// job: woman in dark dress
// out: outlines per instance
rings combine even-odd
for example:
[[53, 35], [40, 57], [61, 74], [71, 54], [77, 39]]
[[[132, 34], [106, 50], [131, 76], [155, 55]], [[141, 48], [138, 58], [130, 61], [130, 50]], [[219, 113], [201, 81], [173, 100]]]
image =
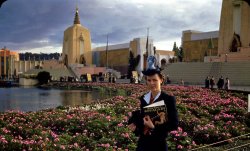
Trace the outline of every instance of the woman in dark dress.
[[[168, 136], [168, 132], [172, 131], [177, 129], [178, 125], [178, 119], [176, 107], [176, 101], [174, 96], [171, 96], [161, 90], [161, 85], [164, 81], [164, 77], [159, 68], [150, 68], [142, 72], [145, 76], [147, 85], [149, 92], [145, 94], [140, 97], [140, 111], [133, 114], [137, 117], [137, 120], [131, 120], [129, 127], [135, 134], [139, 136], [139, 139], [137, 145], [137, 151], [167, 151], [166, 137]], [[157, 124], [151, 120], [149, 116], [144, 116], [144, 107], [148, 105], [163, 100], [166, 106], [165, 121], [163, 124]], [[134, 118], [132, 115], [132, 119]]]

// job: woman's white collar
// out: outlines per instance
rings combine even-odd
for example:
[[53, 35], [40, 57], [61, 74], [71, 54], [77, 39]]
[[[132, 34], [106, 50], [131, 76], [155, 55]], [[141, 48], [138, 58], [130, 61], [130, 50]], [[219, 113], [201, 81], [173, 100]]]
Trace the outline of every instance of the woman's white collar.
[[[149, 104], [152, 91], [151, 93], [151, 91], [149, 92], [148, 93], [144, 95], [144, 99], [147, 103], [148, 104]], [[158, 93], [154, 99], [154, 101], [159, 98], [159, 97], [161, 93], [161, 91], [159, 92]]]

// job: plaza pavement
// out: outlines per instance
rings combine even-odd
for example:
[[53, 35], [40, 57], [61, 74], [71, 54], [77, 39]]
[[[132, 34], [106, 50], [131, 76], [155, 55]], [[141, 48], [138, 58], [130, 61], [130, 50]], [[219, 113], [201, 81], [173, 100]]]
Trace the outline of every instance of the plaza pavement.
[[[236, 90], [249, 92], [250, 95], [250, 86], [230, 86], [230, 90]], [[130, 79], [118, 79], [117, 78], [116, 83], [130, 83]], [[204, 85], [184, 85], [187, 86], [193, 86], [204, 87]], [[176, 84], [170, 84], [173, 85], [178, 85]], [[217, 88], [216, 85], [215, 88]]]

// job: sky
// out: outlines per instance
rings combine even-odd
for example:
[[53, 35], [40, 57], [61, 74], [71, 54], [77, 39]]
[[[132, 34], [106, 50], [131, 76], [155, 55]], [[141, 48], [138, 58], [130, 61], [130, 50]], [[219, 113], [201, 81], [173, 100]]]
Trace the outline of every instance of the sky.
[[147, 36], [147, 28], [149, 28], [149, 37], [153, 39], [155, 45], [157, 50], [172, 50], [175, 41], [179, 47], [181, 44], [182, 31], [189, 30], [195, 30], [207, 32], [219, 30], [219, 26], [221, 10], [222, 0], [210, 0], [206, 1], [198, 0], [6, 0], [0, 9], [0, 48], [6, 47], [11, 50], [22, 52], [47, 53], [62, 52], [63, 31], [73, 25], [76, 7], [78, 5], [81, 24], [90, 30], [92, 42], [92, 48], [99, 46], [105, 46], [107, 34], [109, 35], [109, 44], [116, 44], [127, 43], [135, 38]]

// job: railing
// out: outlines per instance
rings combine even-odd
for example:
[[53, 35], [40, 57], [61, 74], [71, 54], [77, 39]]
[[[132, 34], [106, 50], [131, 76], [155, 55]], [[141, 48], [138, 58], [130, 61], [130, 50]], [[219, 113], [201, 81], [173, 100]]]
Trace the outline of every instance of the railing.
[[72, 68], [74, 67], [68, 67], [68, 70], [72, 76], [73, 75], [79, 82], [80, 79], [79, 78]]
[[211, 147], [217, 145], [224, 143], [230, 142], [232, 143], [227, 144], [230, 146], [226, 149], [223, 150], [226, 151], [230, 151], [234, 150], [238, 151], [240, 149], [243, 151], [245, 151], [246, 148], [246, 151], [249, 150], [250, 150], [250, 142], [248, 142], [241, 144], [237, 143], [236, 139], [237, 140], [243, 141], [239, 139], [241, 138], [245, 138], [244, 137], [248, 139], [245, 139], [250, 141], [250, 133], [247, 133], [249, 134], [245, 134], [240, 136], [235, 137], [225, 140], [221, 141], [206, 145], [196, 148], [191, 149], [190, 151], [205, 150], [205, 148]]

